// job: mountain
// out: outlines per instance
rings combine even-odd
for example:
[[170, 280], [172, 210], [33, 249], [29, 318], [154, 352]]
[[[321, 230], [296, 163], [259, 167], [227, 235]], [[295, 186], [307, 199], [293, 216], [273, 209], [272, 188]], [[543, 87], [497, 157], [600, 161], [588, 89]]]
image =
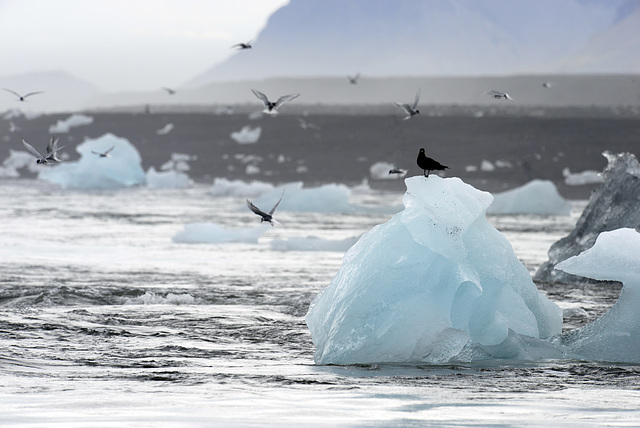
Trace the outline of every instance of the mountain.
[[[209, 82], [291, 76], [303, 77], [320, 76], [342, 76], [359, 72], [372, 76], [495, 75], [499, 74], [575, 72], [632, 73], [640, 71], [637, 65], [639, 32], [633, 30], [639, 2], [635, 0], [545, 0], [528, 1], [496, 0], [292, 0], [271, 16], [250, 50], [240, 51], [188, 82], [186, 86], [197, 87]], [[620, 61], [607, 61], [603, 56], [620, 47]], [[623, 61], [624, 56], [635, 52], [635, 58]], [[586, 55], [590, 58], [586, 63], [576, 60]]]
[[71, 111], [81, 108], [84, 102], [91, 97], [96, 96], [101, 92], [96, 86], [84, 80], [75, 77], [67, 73], [58, 71], [31, 73], [0, 77], [0, 87], [9, 89], [20, 94], [39, 91], [44, 93], [31, 96], [24, 102], [18, 102], [17, 97], [4, 90], [0, 91], [0, 111], [16, 108], [40, 111]]

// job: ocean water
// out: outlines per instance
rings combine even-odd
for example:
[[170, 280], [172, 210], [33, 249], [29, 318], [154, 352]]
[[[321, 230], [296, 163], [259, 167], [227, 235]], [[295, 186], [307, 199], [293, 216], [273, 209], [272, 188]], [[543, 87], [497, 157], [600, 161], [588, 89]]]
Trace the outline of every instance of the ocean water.
[[[0, 183], [0, 421], [1, 427], [186, 427], [245, 426], [640, 426], [640, 365], [575, 361], [493, 362], [434, 366], [373, 365], [318, 366], [313, 363], [314, 347], [303, 319], [310, 302], [331, 280], [341, 264], [342, 252], [273, 251], [270, 240], [309, 236], [337, 240], [358, 235], [387, 220], [401, 201], [402, 193], [377, 193], [352, 196], [352, 202], [366, 208], [355, 214], [332, 214], [281, 212], [278, 218], [286, 227], [269, 229], [256, 244], [175, 244], [171, 238], [190, 222], [213, 222], [230, 228], [253, 227], [260, 219], [247, 210], [243, 198], [213, 198], [204, 184], [183, 191], [140, 188], [111, 192], [74, 192], [35, 180], [10, 180]], [[507, 216], [491, 217], [491, 222], [507, 236], [518, 256], [532, 273], [545, 260], [548, 247], [571, 230], [586, 202], [574, 202], [572, 217]], [[573, 317], [565, 319], [565, 329], [575, 328], [605, 312], [617, 299], [618, 287], [586, 286], [559, 287], [541, 285], [543, 291]]]

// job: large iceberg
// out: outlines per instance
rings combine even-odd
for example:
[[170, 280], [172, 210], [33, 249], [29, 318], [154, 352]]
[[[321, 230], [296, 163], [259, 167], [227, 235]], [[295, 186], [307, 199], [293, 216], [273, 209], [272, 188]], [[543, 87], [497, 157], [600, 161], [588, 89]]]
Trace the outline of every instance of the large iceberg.
[[571, 211], [571, 204], [561, 196], [552, 181], [535, 179], [522, 186], [500, 193], [494, 194], [494, 201], [487, 211], [488, 214], [525, 214], [548, 215], [570, 215]]
[[640, 363], [640, 317], [636, 314], [640, 304], [640, 233], [633, 229], [623, 228], [614, 231], [604, 232], [599, 235], [593, 247], [577, 256], [572, 257], [558, 264], [556, 268], [571, 274], [601, 280], [611, 280], [623, 282], [623, 287], [617, 301], [607, 313], [590, 324], [562, 335], [553, 341], [562, 348], [565, 357], [570, 358]]
[[[82, 156], [79, 160], [74, 162], [64, 162], [58, 165], [40, 169], [39, 178], [59, 185], [65, 188], [90, 189], [115, 189], [146, 184], [146, 176], [141, 164], [141, 157], [137, 149], [126, 139], [108, 133], [95, 139], [89, 139], [78, 145], [75, 150]], [[102, 157], [92, 152], [103, 153], [112, 147], [109, 157]]]
[[387, 222], [377, 226], [367, 233], [345, 254], [342, 267], [329, 285], [314, 300], [306, 316], [306, 321], [317, 349], [314, 358], [317, 364], [342, 364], [388, 362], [422, 362], [441, 363], [458, 359], [466, 361], [483, 358], [533, 358], [530, 350], [550, 348], [544, 352], [556, 356], [557, 352], [545, 339], [560, 333], [562, 324], [562, 310], [538, 292], [526, 268], [518, 259], [507, 239], [486, 220], [486, 211], [493, 199], [489, 193], [480, 191], [456, 178], [444, 179], [432, 174], [429, 178], [421, 176], [405, 179], [407, 190], [403, 198], [405, 209]]
[[593, 192], [589, 202], [571, 233], [553, 244], [549, 251], [549, 260], [539, 267], [535, 275], [534, 279], [541, 282], [574, 284], [593, 282], [597, 281], [554, 269], [558, 263], [578, 254], [587, 249], [592, 247], [598, 235], [602, 232], [628, 227], [634, 228], [640, 224], [640, 165], [634, 155], [630, 153], [621, 153], [617, 154], [606, 152], [602, 154], [608, 159], [608, 165], [603, 173], [605, 182]]

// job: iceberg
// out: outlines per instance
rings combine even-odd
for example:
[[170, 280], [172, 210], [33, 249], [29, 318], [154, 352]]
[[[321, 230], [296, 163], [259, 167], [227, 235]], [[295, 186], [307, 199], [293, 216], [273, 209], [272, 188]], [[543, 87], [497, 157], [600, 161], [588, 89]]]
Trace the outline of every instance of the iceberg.
[[[41, 168], [38, 177], [43, 180], [57, 184], [65, 188], [110, 190], [146, 184], [146, 176], [141, 164], [141, 158], [137, 149], [126, 139], [108, 133], [95, 139], [89, 139], [80, 144], [75, 148], [82, 158], [75, 162], [66, 162], [47, 168]], [[100, 157], [91, 151], [102, 153], [111, 147], [115, 147], [110, 153], [110, 157]]]
[[571, 211], [571, 204], [561, 196], [553, 182], [546, 180], [540, 180], [536, 179], [529, 182], [522, 186], [500, 193], [494, 194], [494, 201], [487, 211], [488, 214], [525, 214], [548, 215], [570, 215]]
[[582, 327], [559, 336], [554, 341], [563, 351], [565, 358], [640, 363], [640, 317], [636, 314], [640, 305], [640, 233], [631, 228], [623, 228], [612, 231], [604, 232], [599, 235], [593, 247], [556, 265], [556, 268], [573, 275], [602, 280], [621, 281], [623, 285], [619, 298], [608, 312], [593, 322]]
[[577, 173], [571, 173], [569, 168], [564, 168], [562, 172], [565, 179], [565, 184], [572, 186], [578, 186], [582, 185], [603, 183], [604, 181], [601, 173], [597, 171], [591, 170], [587, 170]]
[[252, 228], [232, 229], [228, 229], [216, 223], [190, 223], [185, 225], [183, 230], [177, 233], [172, 239], [175, 243], [257, 243], [259, 237], [272, 227], [265, 223]]
[[599, 282], [594, 279], [576, 276], [554, 268], [558, 263], [578, 254], [593, 246], [599, 234], [603, 232], [628, 227], [634, 228], [640, 224], [640, 165], [634, 155], [630, 153], [619, 153], [603, 152], [609, 163], [603, 173], [604, 183], [593, 192], [587, 205], [570, 234], [554, 243], [549, 250], [549, 260], [541, 265], [535, 273], [534, 280], [540, 282], [574, 284]]
[[305, 237], [293, 237], [286, 240], [273, 240], [270, 244], [272, 249], [278, 251], [326, 251], [345, 252], [358, 241], [359, 237], [350, 237], [339, 240], [334, 240], [324, 239], [312, 236]]
[[75, 127], [84, 126], [92, 124], [94, 120], [93, 117], [81, 114], [73, 114], [67, 118], [63, 120], [59, 120], [53, 125], [49, 129], [49, 133], [53, 134], [64, 133], [68, 133], [71, 128]]
[[231, 133], [231, 138], [239, 144], [252, 144], [256, 143], [259, 139], [261, 135], [261, 131], [262, 131], [261, 127], [252, 128], [249, 126], [244, 126], [240, 131]]
[[146, 174], [146, 180], [148, 188], [163, 189], [181, 189], [190, 187], [193, 183], [188, 174], [183, 172], [174, 170], [158, 171], [153, 166], [149, 168]]
[[345, 254], [342, 266], [330, 284], [313, 301], [305, 318], [316, 348], [314, 359], [317, 364], [394, 363], [442, 363], [459, 360], [468, 361], [489, 358], [532, 358], [559, 354], [546, 339], [560, 333], [562, 325], [562, 310], [538, 291], [525, 266], [519, 261], [507, 239], [487, 221], [486, 212], [493, 199], [491, 194], [478, 190], [456, 178], [443, 178], [433, 175], [428, 178], [420, 176], [405, 179], [407, 190], [403, 198], [404, 210], [368, 232]]
[[253, 198], [271, 191], [275, 188], [272, 184], [258, 181], [246, 182], [239, 180], [229, 180], [225, 178], [215, 178], [213, 185], [208, 192], [217, 197], [229, 196], [240, 197], [246, 197]]
[[340, 184], [329, 184], [311, 188], [303, 188], [303, 182], [296, 182], [282, 186], [262, 195], [252, 202], [258, 206], [263, 207], [272, 206], [277, 202], [281, 195], [284, 187], [286, 191], [281, 203], [278, 208], [280, 212], [284, 211], [338, 213], [352, 213], [355, 209], [349, 202], [351, 192], [347, 186]]
[[24, 151], [18, 151], [10, 149], [10, 155], [4, 160], [0, 169], [0, 178], [16, 178], [20, 176], [19, 170], [26, 167], [31, 173], [37, 173], [39, 170], [39, 166], [35, 161], [33, 155]]

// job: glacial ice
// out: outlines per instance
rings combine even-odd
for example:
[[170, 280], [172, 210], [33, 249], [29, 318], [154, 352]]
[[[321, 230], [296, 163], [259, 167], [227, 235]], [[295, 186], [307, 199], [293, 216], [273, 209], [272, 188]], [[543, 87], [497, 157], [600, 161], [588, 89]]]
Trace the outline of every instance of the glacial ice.
[[157, 130], [156, 133], [159, 135], [166, 135], [170, 133], [174, 128], [174, 124], [172, 123], [167, 123], [164, 127]]
[[345, 252], [358, 241], [359, 236], [336, 240], [324, 239], [312, 236], [308, 236], [306, 237], [292, 237], [285, 240], [277, 239], [271, 241], [270, 245], [273, 250], [280, 251], [328, 251]]
[[598, 235], [602, 232], [628, 227], [634, 228], [640, 225], [640, 165], [634, 155], [630, 153], [619, 153], [603, 152], [608, 161], [608, 165], [603, 172], [604, 182], [592, 194], [588, 204], [570, 234], [553, 244], [549, 251], [549, 260], [540, 266], [533, 278], [537, 281], [551, 283], [580, 284], [598, 282], [593, 279], [577, 276], [555, 269], [558, 263], [578, 254], [587, 249], [592, 247]]
[[429, 178], [419, 176], [406, 179], [407, 191], [403, 198], [405, 209], [390, 220], [370, 230], [345, 254], [342, 267], [328, 286], [313, 301], [305, 318], [316, 347], [315, 362], [319, 364], [342, 364], [388, 362], [441, 362], [490, 358], [530, 358], [555, 356], [559, 352], [544, 340], [561, 332], [562, 310], [539, 293], [526, 268], [517, 258], [505, 237], [488, 223], [485, 213], [493, 198], [456, 178], [444, 179], [432, 174]]
[[153, 166], [148, 169], [146, 176], [146, 180], [148, 188], [165, 189], [178, 189], [190, 187], [193, 183], [188, 174], [180, 171], [173, 170], [157, 171]]
[[352, 213], [355, 209], [349, 202], [350, 194], [350, 190], [347, 186], [340, 184], [328, 184], [317, 187], [309, 188], [303, 188], [303, 182], [294, 182], [283, 186], [279, 186], [271, 191], [260, 196], [252, 202], [259, 207], [271, 207], [275, 204], [282, 194], [283, 188], [286, 189], [283, 199], [278, 208], [278, 211], [317, 212], [332, 213]]
[[637, 312], [640, 305], [640, 233], [631, 228], [622, 228], [616, 230], [600, 233], [593, 247], [556, 265], [556, 268], [570, 274], [600, 280], [620, 281], [624, 284], [618, 300], [607, 313], [593, 322], [582, 327], [559, 336], [553, 341], [563, 349], [563, 353], [566, 358], [640, 363], [640, 317]]
[[503, 192], [494, 194], [494, 201], [486, 212], [489, 214], [525, 214], [548, 215], [570, 215], [571, 211], [571, 204], [559, 194], [555, 185], [551, 181], [535, 179], [522, 186]]
[[59, 120], [53, 125], [49, 129], [49, 133], [54, 134], [64, 133], [68, 133], [71, 128], [75, 127], [84, 126], [92, 124], [94, 120], [93, 117], [81, 114], [73, 114], [67, 118], [63, 120]]
[[595, 184], [604, 182], [604, 180], [601, 173], [597, 171], [591, 170], [587, 170], [577, 173], [571, 173], [570, 168], [564, 168], [562, 171], [564, 178], [565, 184], [572, 186], [577, 186], [589, 184]]
[[185, 225], [183, 230], [177, 233], [172, 239], [175, 243], [257, 243], [259, 237], [272, 227], [267, 223], [263, 223], [258, 226], [249, 228], [229, 229], [221, 225], [214, 223], [190, 223]]
[[271, 191], [275, 188], [272, 184], [258, 181], [246, 182], [239, 180], [229, 180], [225, 178], [215, 178], [212, 186], [209, 191], [209, 193], [216, 197], [229, 196], [253, 198]]
[[262, 131], [261, 127], [252, 128], [248, 125], [243, 127], [240, 131], [234, 132], [231, 133], [230, 137], [239, 144], [252, 144], [256, 143], [259, 139]]
[[[59, 185], [64, 188], [89, 189], [99, 189], [108, 190], [146, 184], [146, 176], [141, 164], [141, 158], [137, 149], [126, 139], [107, 133], [95, 139], [89, 139], [80, 144], [75, 148], [81, 157], [77, 162], [66, 162], [50, 167], [40, 168], [39, 178]], [[110, 157], [101, 157], [91, 152], [104, 152], [113, 146]]]
[[35, 158], [30, 153], [23, 151], [18, 151], [10, 149], [10, 155], [5, 159], [0, 167], [0, 178], [16, 178], [20, 176], [20, 169], [27, 167], [30, 172], [34, 173], [38, 172], [40, 166], [35, 162]]

